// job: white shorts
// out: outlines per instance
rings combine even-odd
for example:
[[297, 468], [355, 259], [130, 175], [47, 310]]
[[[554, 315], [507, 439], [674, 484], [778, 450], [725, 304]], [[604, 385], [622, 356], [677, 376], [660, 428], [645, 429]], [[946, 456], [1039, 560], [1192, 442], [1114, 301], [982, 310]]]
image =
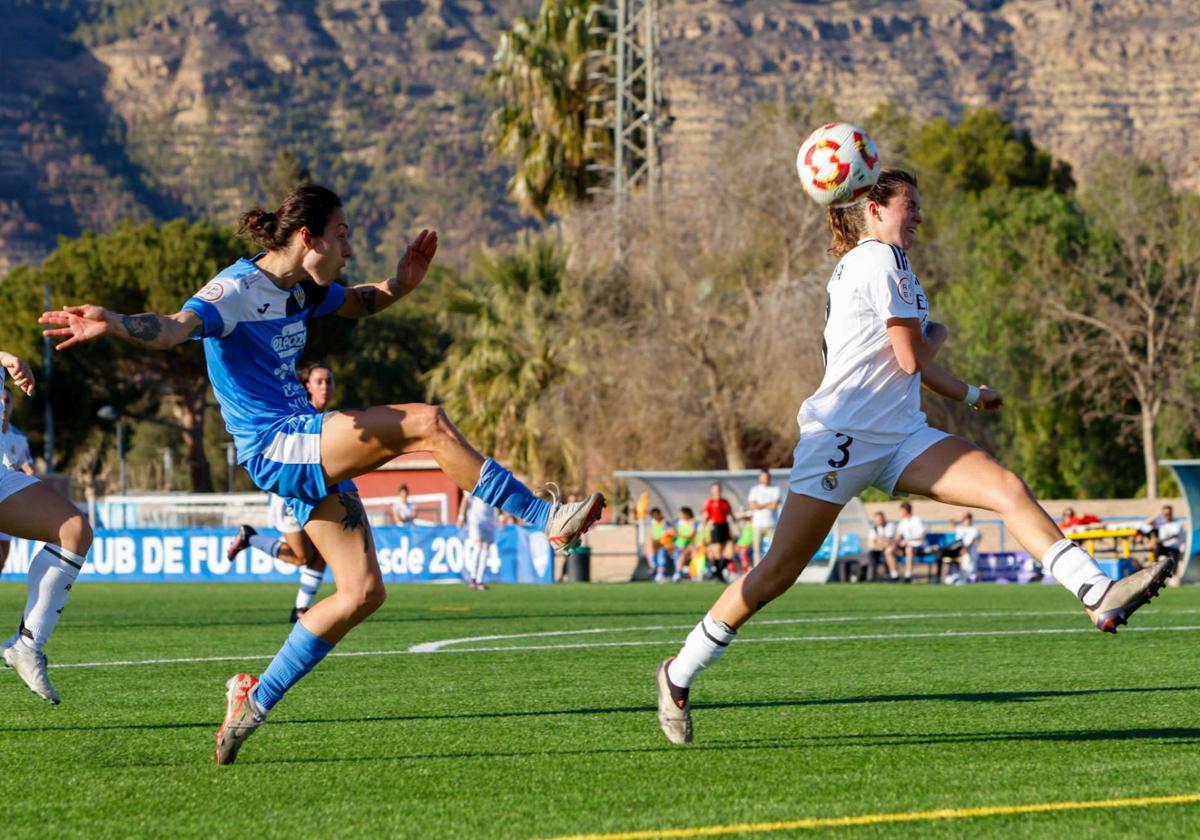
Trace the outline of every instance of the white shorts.
[[276, 529], [283, 533], [290, 533], [301, 532], [303, 529], [290, 506], [283, 498], [272, 492], [269, 496], [268, 509], [268, 526]]
[[932, 446], [951, 435], [927, 426], [892, 444], [869, 443], [831, 430], [816, 422], [810, 422], [801, 427], [799, 441], [794, 451], [794, 463], [789, 480], [790, 492], [837, 504], [846, 504], [871, 485], [892, 496], [899, 478], [907, 466]]
[[467, 525], [468, 538], [476, 542], [491, 544], [496, 541], [496, 525], [492, 520], [474, 521], [468, 520]]
[[37, 478], [19, 470], [15, 470], [5, 467], [0, 467], [0, 502], [4, 501], [9, 497], [30, 486], [39, 483]]

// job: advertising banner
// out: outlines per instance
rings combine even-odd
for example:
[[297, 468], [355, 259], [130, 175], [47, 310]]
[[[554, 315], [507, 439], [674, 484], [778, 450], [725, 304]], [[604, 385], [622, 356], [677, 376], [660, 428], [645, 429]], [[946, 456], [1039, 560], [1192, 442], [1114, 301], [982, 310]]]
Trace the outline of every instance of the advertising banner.
[[[83, 581], [144, 582], [287, 582], [297, 580], [298, 568], [251, 548], [230, 559], [225, 556], [234, 536], [232, 530], [205, 528], [98, 530], [79, 580]], [[464, 580], [479, 561], [479, 547], [468, 540], [464, 532], [452, 526], [381, 526], [372, 529], [384, 581], [398, 583], [433, 582], [456, 582]], [[486, 583], [552, 583], [554, 572], [553, 556], [544, 533], [524, 526], [511, 526], [500, 529], [497, 543], [485, 550]], [[30, 558], [41, 548], [41, 544], [15, 538], [0, 582], [24, 581]], [[272, 529], [261, 529], [263, 536], [278, 536]]]

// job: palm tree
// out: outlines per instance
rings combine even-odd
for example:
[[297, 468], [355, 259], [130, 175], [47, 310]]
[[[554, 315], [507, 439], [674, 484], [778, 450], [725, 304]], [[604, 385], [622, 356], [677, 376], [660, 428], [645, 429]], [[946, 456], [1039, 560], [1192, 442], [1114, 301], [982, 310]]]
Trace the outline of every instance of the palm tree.
[[454, 341], [442, 362], [429, 375], [431, 397], [440, 400], [467, 437], [533, 480], [571, 472], [575, 455], [570, 443], [555, 433], [556, 393], [574, 368], [571, 358], [573, 343], [565, 282], [567, 257], [556, 234], [522, 234], [515, 251], [507, 254], [485, 249], [476, 256], [472, 278], [451, 293], [446, 309], [453, 322]]
[[488, 141], [497, 153], [517, 161], [517, 170], [508, 183], [509, 193], [523, 212], [543, 220], [548, 213], [560, 214], [574, 204], [587, 200], [589, 189], [600, 183], [596, 171], [588, 166], [612, 160], [612, 138], [609, 129], [598, 124], [603, 112], [608, 72], [596, 72], [609, 66], [605, 58], [609, 40], [607, 16], [592, 12], [594, 0], [544, 0], [536, 19], [517, 18], [511, 30], [501, 34], [488, 82], [500, 105], [489, 118]]

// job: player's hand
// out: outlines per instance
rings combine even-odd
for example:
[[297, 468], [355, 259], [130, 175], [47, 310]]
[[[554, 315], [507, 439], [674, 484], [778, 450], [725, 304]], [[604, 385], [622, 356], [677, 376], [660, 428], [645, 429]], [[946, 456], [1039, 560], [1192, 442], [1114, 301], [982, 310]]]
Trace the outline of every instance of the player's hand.
[[98, 306], [88, 304], [80, 306], [64, 306], [62, 310], [46, 312], [39, 318], [39, 323], [55, 328], [43, 330], [43, 335], [49, 337], [66, 337], [66, 340], [57, 344], [55, 350], [62, 350], [76, 344], [108, 334], [111, 330], [108, 310]]
[[994, 411], [1000, 409], [1003, 405], [1003, 397], [1001, 393], [984, 385], [980, 385], [980, 396], [977, 405], [978, 410]]
[[0, 351], [0, 363], [18, 388], [27, 395], [31, 395], [34, 389], [34, 376], [28, 364], [18, 357], [5, 351]]
[[437, 233], [426, 229], [421, 231], [413, 242], [409, 244], [397, 265], [393, 289], [401, 297], [413, 291], [424, 278], [436, 252], [438, 243]]

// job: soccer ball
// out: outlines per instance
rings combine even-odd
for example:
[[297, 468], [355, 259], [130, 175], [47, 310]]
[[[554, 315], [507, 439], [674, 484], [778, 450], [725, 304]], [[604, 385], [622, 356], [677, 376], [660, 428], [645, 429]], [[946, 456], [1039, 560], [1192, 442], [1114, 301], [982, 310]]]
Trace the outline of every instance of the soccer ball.
[[881, 162], [875, 142], [862, 129], [847, 123], [831, 123], [814, 130], [802, 144], [797, 157], [797, 170], [804, 190], [818, 204], [824, 206], [845, 207], [854, 203], [875, 185], [881, 170]]

